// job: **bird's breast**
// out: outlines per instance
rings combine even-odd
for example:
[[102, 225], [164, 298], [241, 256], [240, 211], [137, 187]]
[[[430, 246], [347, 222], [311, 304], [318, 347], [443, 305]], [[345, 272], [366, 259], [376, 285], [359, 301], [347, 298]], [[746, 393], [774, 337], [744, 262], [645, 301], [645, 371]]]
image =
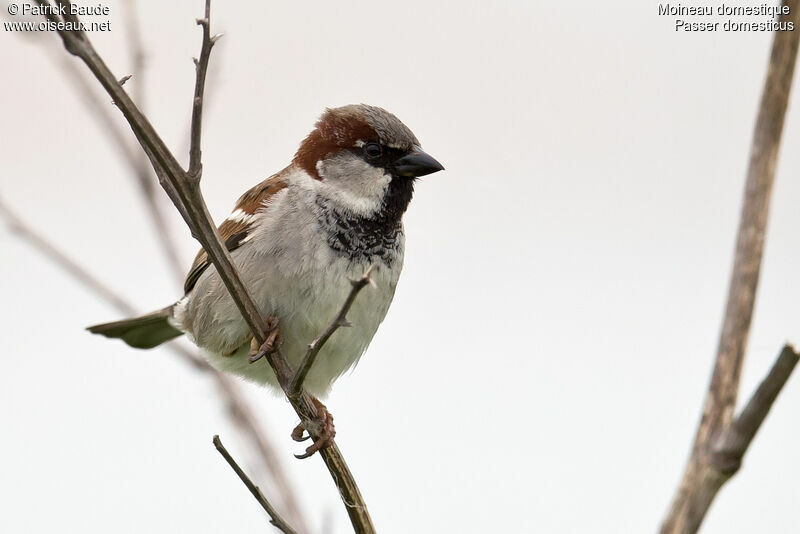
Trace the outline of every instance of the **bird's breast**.
[[[268, 208], [246, 244], [232, 252], [232, 256], [244, 283], [264, 316], [273, 315], [279, 319], [281, 349], [291, 365], [296, 368], [306, 353], [307, 347], [334, 320], [352, 289], [351, 281], [360, 278], [373, 263], [372, 284], [362, 289], [346, 317], [352, 326], [338, 329], [324, 346], [306, 380], [306, 387], [314, 394], [326, 394], [333, 380], [355, 364], [369, 344], [387, 312], [392, 300], [403, 263], [404, 239], [401, 225], [391, 239], [380, 243], [360, 235], [352, 235], [353, 242], [337, 241], [341, 247], [331, 245], [331, 233], [320, 227], [318, 215], [313, 209], [301, 209], [287, 198]], [[201, 276], [193, 290], [176, 306], [176, 317], [181, 328], [188, 333], [198, 345], [206, 350], [213, 365], [257, 382], [277, 385], [273, 374], [265, 363], [249, 364], [246, 355], [251, 336], [249, 329], [213, 267]], [[352, 250], [353, 243], [360, 247], [357, 253]]]

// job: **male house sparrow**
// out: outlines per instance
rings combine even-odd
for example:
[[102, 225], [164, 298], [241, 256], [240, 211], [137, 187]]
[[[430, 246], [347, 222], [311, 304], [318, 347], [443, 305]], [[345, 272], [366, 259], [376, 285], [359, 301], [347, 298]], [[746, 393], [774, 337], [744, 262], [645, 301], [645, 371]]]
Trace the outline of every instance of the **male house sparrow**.
[[[403, 264], [404, 234], [401, 218], [411, 200], [415, 178], [444, 169], [441, 164], [421, 150], [419, 141], [399, 119], [382, 108], [361, 104], [326, 110], [298, 149], [290, 165], [241, 195], [231, 215], [218, 228], [247, 289], [264, 317], [275, 316], [280, 320], [280, 347], [292, 368], [297, 369], [305, 354], [308, 343], [321, 333], [338, 312], [351, 289], [350, 279], [358, 278], [373, 264], [372, 277], [376, 289], [360, 294], [347, 315], [352, 326], [338, 330], [322, 348], [303, 385], [314, 397], [327, 395], [334, 380], [357, 363], [388, 311]], [[253, 335], [206, 254], [200, 250], [185, 281], [185, 295], [177, 303], [144, 316], [88, 327], [91, 332], [122, 340], [135, 348], [150, 348], [183, 334], [200, 347], [213, 366], [281, 391], [270, 365], [251, 363], [249, 356]], [[296, 431], [292, 436], [299, 439], [303, 430]], [[329, 417], [320, 402], [319, 409]]]

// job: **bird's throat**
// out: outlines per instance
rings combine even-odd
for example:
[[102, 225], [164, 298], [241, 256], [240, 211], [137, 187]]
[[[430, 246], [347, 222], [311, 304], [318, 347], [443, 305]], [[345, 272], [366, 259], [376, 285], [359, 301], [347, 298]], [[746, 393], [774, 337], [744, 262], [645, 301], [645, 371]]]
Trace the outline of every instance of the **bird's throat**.
[[406, 178], [392, 178], [380, 208], [375, 214], [368, 216], [353, 213], [334, 206], [326, 199], [317, 197], [317, 218], [320, 229], [326, 233], [328, 245], [335, 251], [354, 260], [364, 260], [370, 262], [380, 260], [390, 266], [397, 257], [402, 246], [402, 217], [408, 206], [413, 194], [413, 180]]

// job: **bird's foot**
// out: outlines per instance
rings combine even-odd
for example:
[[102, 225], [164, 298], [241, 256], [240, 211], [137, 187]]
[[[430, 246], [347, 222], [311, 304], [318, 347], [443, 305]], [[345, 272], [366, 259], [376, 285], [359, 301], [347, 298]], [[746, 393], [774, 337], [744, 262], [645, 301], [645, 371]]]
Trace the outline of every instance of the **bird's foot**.
[[266, 320], [268, 331], [267, 338], [261, 346], [258, 346], [256, 338], [252, 338], [249, 354], [249, 359], [250, 363], [254, 363], [266, 355], [274, 351], [278, 345], [278, 337], [279, 333], [277, 316], [269, 316]]
[[308, 458], [321, 449], [329, 447], [333, 442], [336, 433], [333, 421], [333, 417], [324, 405], [317, 399], [312, 396], [312, 400], [316, 408], [316, 418], [313, 420], [302, 422], [294, 429], [291, 435], [294, 440], [300, 442], [305, 441], [311, 438], [311, 434], [304, 436], [304, 431], [307, 430], [307, 425], [311, 425], [312, 430], [316, 430], [319, 436], [306, 450], [304, 454], [298, 455], [294, 455], [299, 459]]

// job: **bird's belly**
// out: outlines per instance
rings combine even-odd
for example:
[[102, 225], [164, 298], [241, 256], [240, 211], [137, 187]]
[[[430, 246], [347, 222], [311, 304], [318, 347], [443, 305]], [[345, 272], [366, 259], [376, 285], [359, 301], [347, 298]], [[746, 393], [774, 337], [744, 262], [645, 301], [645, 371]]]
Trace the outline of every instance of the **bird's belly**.
[[[369, 264], [362, 262], [354, 262], [343, 258], [329, 264], [329, 268], [311, 275], [302, 273], [282, 277], [277, 267], [262, 267], [258, 277], [242, 272], [245, 282], [265, 315], [276, 315], [279, 320], [280, 349], [290, 364], [295, 370], [304, 357], [309, 343], [321, 334], [336, 317], [352, 288], [350, 281], [361, 277]], [[317, 397], [326, 395], [333, 381], [355, 364], [367, 347], [387, 312], [393, 296], [400, 268], [400, 262], [393, 268], [379, 261], [370, 277], [374, 283], [362, 289], [346, 316], [351, 326], [339, 328], [329, 339], [319, 353], [304, 383], [307, 390]], [[209, 305], [205, 308], [198, 301], [196, 309], [229, 309], [223, 318], [217, 313], [215, 317], [194, 323], [192, 331], [195, 342], [203, 348], [210, 363], [220, 370], [233, 373], [252, 381], [279, 389], [275, 376], [265, 359], [253, 363], [249, 363], [250, 330], [234, 306], [227, 292], [217, 295], [203, 294]]]

